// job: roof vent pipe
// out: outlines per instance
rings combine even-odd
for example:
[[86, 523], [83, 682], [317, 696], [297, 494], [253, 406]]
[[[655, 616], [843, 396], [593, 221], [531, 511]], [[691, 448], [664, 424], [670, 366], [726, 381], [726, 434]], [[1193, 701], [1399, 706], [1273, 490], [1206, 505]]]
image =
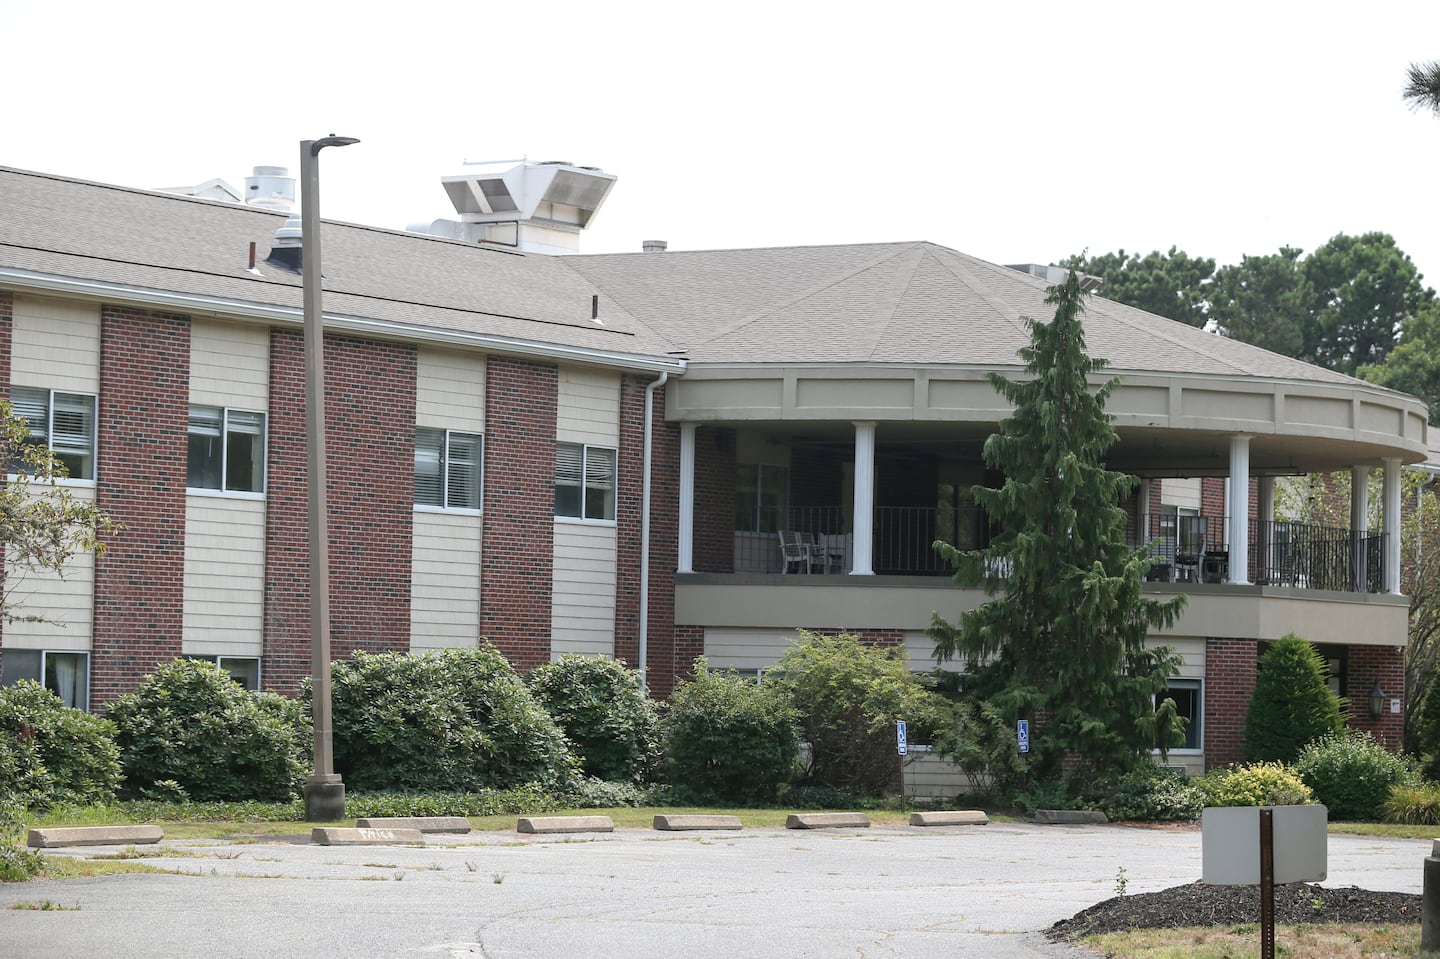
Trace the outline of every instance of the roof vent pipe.
[[668, 242], [663, 240], [646, 240], [642, 242], [642, 251], [645, 253], [662, 253], [667, 251], [668, 247]]

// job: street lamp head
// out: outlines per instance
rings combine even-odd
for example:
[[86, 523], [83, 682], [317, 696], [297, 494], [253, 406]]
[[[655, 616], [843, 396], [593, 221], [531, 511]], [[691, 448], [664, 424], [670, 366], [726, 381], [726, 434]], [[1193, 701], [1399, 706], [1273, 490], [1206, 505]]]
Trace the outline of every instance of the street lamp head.
[[324, 148], [334, 146], [341, 147], [351, 145], [360, 142], [357, 138], [337, 136], [333, 134], [315, 141], [311, 141], [310, 150], [311, 157], [317, 155], [320, 150]]

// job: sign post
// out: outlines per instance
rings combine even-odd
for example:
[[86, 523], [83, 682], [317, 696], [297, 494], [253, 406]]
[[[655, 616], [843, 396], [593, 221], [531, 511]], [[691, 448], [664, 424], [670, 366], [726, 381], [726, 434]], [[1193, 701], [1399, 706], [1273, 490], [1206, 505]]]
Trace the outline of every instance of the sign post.
[[1327, 808], [1321, 804], [1291, 806], [1209, 807], [1202, 813], [1202, 849], [1203, 881], [1209, 885], [1259, 885], [1261, 901], [1261, 959], [1274, 959], [1274, 888], [1276, 884], [1322, 881], [1327, 874]]
[[907, 805], [905, 783], [905, 758], [908, 752], [907, 731], [906, 720], [896, 720], [897, 753], [899, 758], [902, 807], [902, 815], [906, 813]]

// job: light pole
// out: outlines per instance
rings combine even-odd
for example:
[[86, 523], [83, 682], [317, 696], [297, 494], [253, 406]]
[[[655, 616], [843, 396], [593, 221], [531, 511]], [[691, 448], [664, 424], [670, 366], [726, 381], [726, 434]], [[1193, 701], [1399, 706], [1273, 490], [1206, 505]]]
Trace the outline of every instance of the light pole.
[[311, 610], [311, 659], [314, 737], [314, 768], [304, 787], [305, 814], [308, 821], [331, 822], [344, 818], [345, 794], [342, 778], [333, 771], [327, 494], [324, 394], [323, 325], [322, 321], [318, 154], [325, 147], [352, 145], [357, 139], [332, 135], [321, 139], [301, 141], [302, 235], [302, 269], [305, 359], [309, 556], [309, 586]]

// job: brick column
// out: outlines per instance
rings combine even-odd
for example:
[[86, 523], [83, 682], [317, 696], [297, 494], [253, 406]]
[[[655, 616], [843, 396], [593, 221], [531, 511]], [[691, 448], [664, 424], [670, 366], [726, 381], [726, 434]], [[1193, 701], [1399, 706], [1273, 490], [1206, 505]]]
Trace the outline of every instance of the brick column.
[[736, 438], [734, 430], [704, 426], [697, 431], [696, 446], [694, 568], [696, 572], [729, 573], [734, 571], [734, 532], [736, 472], [735, 450]]
[[614, 634], [614, 656], [633, 667], [638, 665], [639, 653], [640, 572], [642, 535], [644, 410], [647, 381], [642, 377], [626, 375], [622, 377], [619, 419], [616, 561], [616, 588]]
[[481, 563], [481, 633], [518, 669], [527, 670], [550, 660], [554, 525], [554, 490], [558, 373], [555, 366], [493, 355], [488, 359], [486, 378], [486, 454], [484, 492], [484, 526]]
[[[373, 652], [409, 650], [416, 362], [414, 346], [329, 335], [325, 339], [328, 494], [332, 656], [340, 660], [359, 648]], [[293, 694], [310, 671], [310, 624], [308, 514], [303, 338], [299, 330], [272, 330], [267, 475], [264, 677], [266, 688]]]
[[653, 410], [649, 579], [648, 658], [647, 682], [654, 697], [669, 698], [677, 676], [686, 673], [694, 659], [683, 661], [677, 656], [674, 619], [675, 575], [678, 564], [679, 459], [680, 425], [665, 422], [665, 392], [656, 390]]
[[95, 562], [94, 624], [91, 665], [91, 706], [95, 708], [134, 688], [140, 679], [160, 665], [181, 655], [183, 595], [190, 330], [188, 317], [104, 306], [101, 310], [101, 349], [97, 463], [97, 505], [124, 527], [110, 538], [108, 551]]
[[1208, 638], [1206, 642], [1206, 655], [1204, 699], [1204, 752], [1206, 769], [1214, 769], [1242, 761], [1242, 745], [1245, 720], [1255, 688], [1258, 659], [1258, 644], [1255, 640]]
[[[1347, 670], [1347, 688], [1343, 694], [1349, 699], [1347, 723], [1351, 728], [1368, 731], [1393, 752], [1402, 749], [1403, 732], [1404, 668], [1404, 651], [1388, 645], [1350, 645], [1348, 649]], [[1369, 712], [1369, 694], [1377, 679], [1386, 695], [1382, 715], [1374, 719]], [[1392, 699], [1402, 700], [1402, 712], [1390, 713], [1390, 703]]]

